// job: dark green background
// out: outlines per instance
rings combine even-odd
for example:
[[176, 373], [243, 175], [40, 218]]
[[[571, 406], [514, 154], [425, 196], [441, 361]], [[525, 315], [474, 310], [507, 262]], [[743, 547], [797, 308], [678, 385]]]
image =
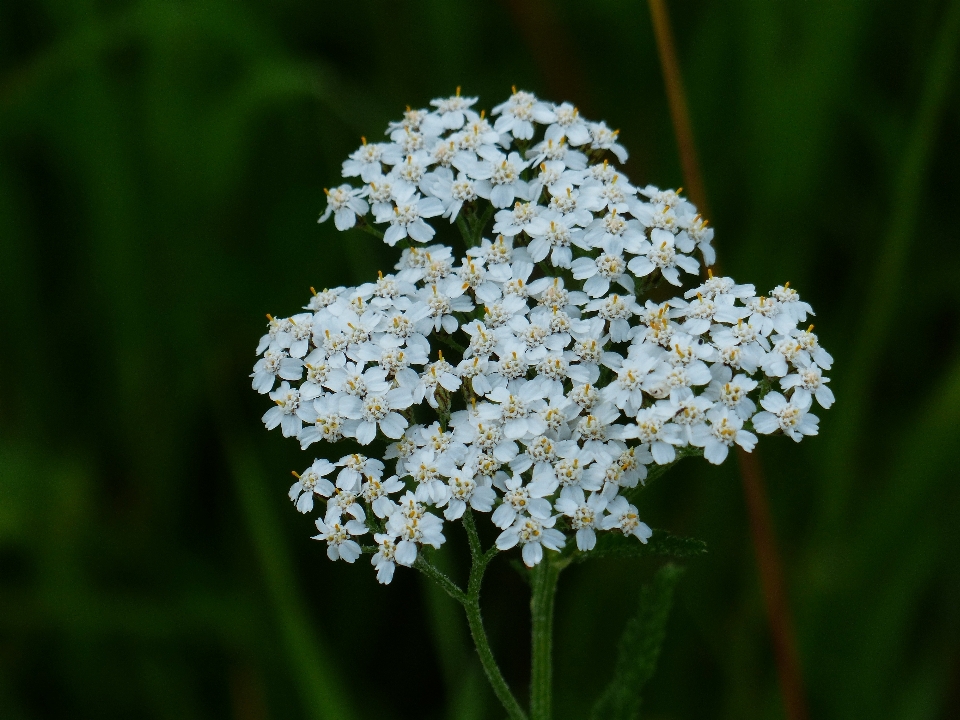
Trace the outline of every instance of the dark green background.
[[[290, 472], [313, 458], [259, 424], [266, 402], [250, 390], [248, 377], [266, 311], [287, 316], [305, 302], [309, 286], [355, 284], [392, 265], [393, 253], [370, 237], [316, 225], [325, 187], [338, 183], [340, 163], [364, 135], [378, 138], [388, 120], [460, 85], [490, 109], [516, 84], [621, 128], [631, 180], [673, 187], [682, 183], [647, 7], [643, 1], [385, 2], [71, 2], [2, 0], [0, 15], [0, 718], [311, 718], [497, 718], [502, 714], [477, 675], [454, 608], [405, 570], [389, 588], [377, 587], [371, 567], [331, 564], [285, 496]], [[960, 471], [960, 407], [958, 182], [960, 103], [955, 65], [957, 2], [870, 0], [686, 0], [669, 2], [722, 263], [727, 272], [763, 291], [787, 279], [815, 306], [820, 340], [834, 353], [837, 406], [822, 415], [821, 435], [801, 445], [769, 437], [760, 445], [814, 719], [943, 719], [960, 717]], [[689, 564], [669, 626], [665, 654], [644, 700], [645, 718], [781, 718], [782, 710], [740, 482], [734, 461], [720, 468], [690, 461], [646, 492], [641, 512], [651, 525], [706, 539], [711, 553]], [[575, 568], [562, 578], [558, 615], [558, 717], [582, 718], [611, 668], [617, 635], [654, 563], [609, 561]], [[487, 620], [508, 679], [525, 695], [528, 629], [526, 588], [502, 562], [486, 584]]]

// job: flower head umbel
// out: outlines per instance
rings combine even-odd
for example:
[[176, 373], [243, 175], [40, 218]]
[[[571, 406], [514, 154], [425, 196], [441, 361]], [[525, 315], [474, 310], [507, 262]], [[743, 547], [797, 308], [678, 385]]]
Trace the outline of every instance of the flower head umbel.
[[[760, 296], [753, 287], [711, 275], [713, 228], [678, 191], [635, 187], [616, 165], [628, 157], [617, 130], [585, 118], [571, 103], [554, 104], [517, 90], [488, 115], [459, 90], [424, 109], [410, 109], [387, 129], [388, 142], [364, 143], [342, 164], [345, 183], [329, 190], [321, 223], [330, 218], [341, 232], [358, 227], [402, 248], [394, 273], [384, 272], [362, 285], [315, 292], [301, 313], [269, 320], [257, 350], [252, 387], [273, 403], [263, 416], [265, 427], [299, 439], [302, 448], [343, 442], [339, 461], [315, 460], [288, 490], [300, 513], [317, 512], [316, 527], [331, 559], [351, 562], [368, 552], [379, 583], [390, 583], [398, 566], [423, 566], [422, 548], [443, 546], [449, 522], [473, 528], [476, 513], [498, 529], [495, 550], [519, 549], [524, 564], [536, 567], [547, 553], [592, 553], [603, 533], [644, 544], [653, 535], [636, 503], [650, 468], [696, 454], [717, 465], [736, 447], [750, 453], [761, 435], [784, 434], [797, 442], [819, 430], [813, 404], [827, 410], [835, 400], [825, 375], [834, 362], [806, 323], [813, 310], [787, 282]], [[648, 293], [664, 283], [679, 286], [706, 271], [682, 296], [655, 304]], [[453, 224], [460, 229], [466, 248], [439, 243]]]

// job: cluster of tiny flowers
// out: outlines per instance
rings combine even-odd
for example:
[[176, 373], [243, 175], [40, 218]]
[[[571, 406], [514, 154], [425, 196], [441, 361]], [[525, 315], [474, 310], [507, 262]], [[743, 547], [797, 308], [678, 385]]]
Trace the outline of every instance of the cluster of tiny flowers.
[[[818, 432], [813, 403], [827, 409], [834, 401], [825, 376], [833, 361], [805, 321], [812, 310], [787, 283], [760, 297], [751, 286], [713, 275], [681, 296], [658, 304], [643, 297], [662, 281], [679, 286], [682, 272], [693, 278], [714, 260], [711, 231], [694, 206], [675, 191], [634, 187], [611, 160], [626, 160], [617, 132], [583, 118], [573, 105], [547, 103], [526, 92], [515, 92], [487, 118], [460, 94], [431, 102], [432, 110], [410, 110], [387, 130], [389, 142], [365, 143], [343, 163], [343, 177], [357, 180], [328, 191], [324, 220], [333, 215], [337, 229], [383, 227], [384, 242], [405, 245], [394, 272], [362, 285], [316, 291], [301, 314], [272, 319], [258, 347], [252, 387], [275, 402], [262, 421], [308, 448], [315, 443], [350, 440], [356, 451], [378, 446], [380, 457], [349, 453], [335, 463], [320, 459], [300, 474], [288, 494], [301, 513], [323, 508], [316, 525], [330, 558], [353, 562], [366, 550], [382, 583], [390, 583], [397, 565], [412, 566], [423, 546], [441, 547], [445, 523], [459, 520], [465, 512], [490, 513], [500, 551], [521, 546], [522, 560], [530, 567], [571, 540], [582, 553], [594, 548], [598, 532], [623, 533], [645, 543], [652, 533], [626, 495], [647, 477], [648, 466], [673, 463], [681, 451], [720, 464], [735, 444], [751, 452], [759, 434], [783, 433], [796, 441]], [[469, 245], [464, 257], [433, 238], [456, 221]]]

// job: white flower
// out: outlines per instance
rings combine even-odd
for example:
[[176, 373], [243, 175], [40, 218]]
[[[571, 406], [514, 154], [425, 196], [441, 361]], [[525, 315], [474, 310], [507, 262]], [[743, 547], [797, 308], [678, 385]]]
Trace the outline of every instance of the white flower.
[[[424, 503], [431, 503], [438, 506], [444, 505], [449, 497], [449, 489], [441, 478], [441, 474], [452, 474], [456, 472], [456, 467], [452, 462], [439, 459], [433, 449], [425, 448], [413, 454], [404, 464], [405, 472], [412, 477], [417, 484], [415, 495], [418, 501]], [[444, 473], [444, 465], [448, 466]]]
[[404, 417], [395, 411], [405, 409], [414, 403], [411, 388], [398, 387], [383, 393], [368, 393], [362, 398], [348, 395], [342, 399], [340, 407], [341, 413], [346, 417], [360, 421], [353, 433], [360, 445], [367, 445], [375, 438], [378, 427], [385, 436], [392, 439], [400, 439], [409, 422]]
[[601, 396], [607, 401], [613, 403], [629, 415], [635, 414], [641, 407], [643, 403], [643, 385], [649, 375], [659, 363], [659, 358], [655, 355], [648, 355], [625, 359], [617, 370], [617, 378], [604, 388]]
[[[693, 258], [676, 252], [674, 234], [655, 227], [651, 232], [650, 240], [637, 243], [635, 247], [637, 256], [628, 263], [629, 270], [638, 277], [645, 277], [656, 270], [660, 271], [664, 279], [673, 285], [678, 286], [682, 284], [679, 277], [678, 267], [688, 273], [695, 274], [699, 271], [699, 264]], [[633, 253], [632, 248], [627, 249]]]
[[585, 122], [579, 113], [578, 109], [569, 103], [564, 102], [554, 108], [555, 121], [545, 129], [545, 138], [557, 141], [565, 138], [571, 146], [581, 146], [591, 141], [591, 134]]
[[340, 397], [333, 395], [327, 395], [316, 398], [313, 402], [312, 408], [309, 404], [301, 404], [301, 416], [310, 426], [304, 427], [299, 434], [301, 448], [305, 449], [313, 443], [322, 439], [330, 442], [334, 442], [344, 437], [344, 418], [339, 411]]
[[324, 497], [328, 497], [333, 494], [335, 489], [333, 485], [325, 476], [330, 474], [336, 466], [324, 459], [318, 459], [302, 474], [292, 473], [298, 479], [291, 487], [288, 493], [289, 498], [294, 502], [298, 511], [302, 513], [307, 513], [313, 510], [315, 494]]
[[617, 528], [625, 535], [634, 535], [645, 545], [652, 535], [652, 530], [644, 523], [639, 520], [637, 509], [622, 496], [617, 495], [609, 504], [606, 509], [609, 514], [603, 519], [602, 526], [606, 530]]
[[566, 453], [564, 457], [553, 464], [553, 474], [561, 487], [579, 487], [587, 491], [602, 489], [602, 482], [598, 481], [587, 472], [589, 464], [593, 458], [592, 454], [581, 449], [574, 443], [574, 451]]
[[367, 475], [365, 480], [360, 489], [360, 493], [363, 499], [372, 509], [377, 518], [386, 518], [392, 513], [396, 506], [389, 496], [405, 488], [404, 483], [395, 475], [383, 480], [377, 475]]
[[797, 340], [805, 351], [809, 353], [814, 362], [821, 368], [825, 370], [830, 370], [832, 366], [833, 360], [832, 356], [819, 345], [818, 338], [812, 331], [814, 326], [812, 325], [806, 330], [793, 330], [791, 333]]
[[758, 298], [750, 298], [745, 302], [751, 313], [749, 322], [759, 328], [759, 333], [765, 337], [775, 331], [781, 334], [790, 334], [796, 327], [796, 321], [791, 313], [782, 311], [782, 305], [776, 299], [762, 296]]
[[762, 434], [769, 434], [780, 430], [798, 443], [804, 435], [816, 435], [818, 431], [818, 418], [808, 412], [810, 405], [810, 395], [796, 396], [789, 401], [781, 394], [776, 392], [770, 392], [760, 402], [764, 410], [753, 416], [752, 421], [755, 430]]
[[696, 444], [693, 439], [698, 438], [707, 417], [707, 412], [714, 407], [714, 403], [704, 395], [695, 395], [689, 387], [681, 387], [671, 390], [668, 399], [658, 401], [657, 405], [670, 414], [672, 422], [680, 429], [680, 437], [682, 444]]
[[365, 215], [369, 209], [369, 205], [361, 196], [362, 190], [353, 188], [347, 183], [331, 190], [324, 190], [327, 197], [327, 208], [318, 221], [322, 223], [333, 213], [336, 229], [342, 231], [352, 228], [356, 223], [356, 217]]
[[551, 505], [549, 501], [544, 498], [552, 494], [556, 488], [549, 482], [524, 484], [521, 476], [515, 474], [505, 482], [505, 490], [502, 503], [494, 512], [491, 519], [496, 526], [504, 529], [513, 524], [518, 516], [529, 515], [542, 520], [550, 517]]
[[253, 378], [253, 389], [262, 394], [269, 393], [273, 388], [276, 377], [291, 381], [298, 380], [303, 376], [303, 362], [296, 358], [290, 358], [283, 350], [272, 350], [268, 349], [254, 367], [254, 372], [249, 376]]
[[736, 413], [744, 421], [754, 414], [756, 407], [748, 395], [759, 385], [756, 381], [741, 373], [734, 377], [732, 371], [724, 365], [714, 365], [712, 371], [714, 379], [705, 391], [704, 396], [725, 406]]
[[757, 441], [756, 435], [742, 429], [743, 419], [727, 407], [718, 407], [707, 412], [708, 425], [700, 425], [694, 433], [693, 444], [704, 448], [704, 458], [714, 464], [720, 464], [726, 459], [730, 447], [735, 443], [748, 452], [752, 451]]
[[555, 517], [543, 519], [521, 516], [508, 528], [503, 531], [497, 538], [496, 545], [499, 550], [506, 550], [515, 547], [518, 543], [522, 544], [522, 558], [527, 567], [533, 567], [540, 563], [543, 557], [543, 547], [558, 552], [566, 542], [562, 533], [554, 529]]
[[492, 115], [500, 115], [495, 124], [495, 129], [501, 133], [509, 133], [519, 140], [528, 140], [532, 138], [534, 133], [533, 122], [548, 124], [556, 121], [556, 116], [551, 108], [547, 103], [540, 101], [531, 93], [523, 91], [515, 91], [509, 99], [493, 108]]
[[715, 276], [708, 269], [708, 280], [699, 286], [684, 293], [685, 298], [689, 299], [699, 295], [711, 300], [725, 296], [730, 296], [736, 299], [752, 298], [755, 294], [754, 286], [748, 284], [738, 285], [732, 278]]
[[342, 468], [339, 472], [337, 478], [337, 487], [343, 490], [355, 493], [359, 491], [360, 484], [364, 476], [370, 476], [381, 477], [385, 466], [380, 460], [357, 453], [342, 457], [335, 465]]
[[610, 339], [614, 342], [624, 342], [630, 338], [631, 330], [628, 319], [637, 313], [639, 309], [633, 295], [620, 295], [615, 293], [606, 297], [590, 301], [586, 306], [586, 311], [596, 311], [598, 316], [609, 322], [609, 329]]
[[351, 538], [368, 533], [367, 527], [361, 520], [352, 519], [344, 523], [341, 519], [341, 510], [335, 507], [329, 509], [325, 517], [314, 521], [319, 532], [313, 539], [327, 541], [327, 556], [332, 560], [342, 559], [348, 563], [352, 563], [361, 555], [361, 549], [358, 543]]
[[434, 283], [420, 290], [419, 295], [419, 302], [426, 310], [425, 317], [417, 323], [417, 329], [421, 332], [438, 332], [442, 329], [448, 333], [453, 333], [459, 326], [459, 321], [453, 313], [471, 311], [474, 306], [468, 295], [464, 295], [463, 284], [454, 280], [449, 282]]
[[513, 204], [515, 198], [527, 199], [528, 190], [527, 185], [521, 178], [521, 172], [530, 164], [522, 160], [518, 153], [514, 152], [507, 155], [495, 149], [482, 150], [484, 160], [463, 168], [467, 175], [479, 181], [476, 185], [476, 194], [489, 200], [495, 208], [505, 208]]
[[427, 366], [422, 374], [418, 377], [416, 385], [410, 387], [415, 403], [419, 403], [425, 398], [430, 406], [436, 409], [438, 405], [436, 397], [436, 393], [439, 388], [452, 392], [460, 388], [461, 382], [460, 378], [456, 376], [456, 369], [442, 358], [438, 361]]
[[384, 235], [384, 241], [391, 246], [406, 236], [418, 242], [427, 242], [433, 238], [435, 230], [423, 220], [440, 215], [445, 211], [442, 203], [437, 197], [424, 197], [414, 193], [413, 187], [409, 186], [394, 193], [395, 203], [392, 208], [387, 207], [377, 214], [376, 223], [390, 222], [390, 226]]
[[606, 209], [611, 212], [624, 213], [629, 212], [631, 202], [637, 189], [630, 185], [625, 176], [618, 173], [613, 173], [608, 180], [605, 173], [602, 177], [584, 183], [581, 189], [583, 205], [596, 213]]
[[628, 154], [625, 148], [617, 142], [619, 130], [612, 131], [602, 122], [597, 123], [591, 123], [588, 127], [592, 139], [591, 146], [592, 149], [597, 149], [610, 150], [617, 158], [621, 162], [626, 162]]
[[772, 349], [764, 358], [762, 365], [767, 375], [775, 377], [782, 377], [786, 375], [790, 366], [797, 367], [807, 367], [811, 362], [808, 354], [794, 337], [774, 336], [775, 343]]
[[442, 533], [443, 521], [436, 516], [426, 511], [420, 503], [408, 492], [401, 500], [398, 508], [390, 517], [387, 523], [387, 531], [400, 539], [396, 546], [395, 561], [401, 565], [412, 566], [416, 560], [418, 553], [418, 546], [429, 545], [437, 549], [446, 541]]
[[[551, 209], [560, 211], [561, 213], [574, 212], [577, 207], [573, 194], [575, 186], [580, 184], [582, 177], [582, 172], [570, 169], [569, 161], [582, 167], [581, 163], [576, 161], [577, 157], [582, 158], [585, 165], [585, 157], [578, 153], [565, 153], [562, 159], [553, 159], [545, 161], [535, 158], [533, 163], [538, 164], [540, 171], [536, 177], [529, 185], [528, 197], [532, 200], [537, 201], [545, 188], [551, 196], [551, 206], [556, 198], [564, 198], [569, 197], [572, 201], [569, 208], [561, 208], [552, 206]], [[564, 145], [559, 146], [565, 149]]]
[[806, 321], [808, 314], [812, 315], [815, 314], [808, 303], [801, 301], [797, 291], [789, 287], [790, 283], [788, 282], [783, 285], [778, 286], [771, 291], [770, 296], [777, 300], [781, 306], [781, 311], [791, 316], [797, 323]]
[[[823, 409], [828, 409], [835, 400], [833, 392], [826, 384], [830, 380], [822, 376], [822, 371], [816, 365], [798, 369], [797, 373], [782, 378], [780, 382], [782, 388], [786, 390], [792, 387], [796, 388], [792, 397], [800, 402], [802, 398], [812, 395]], [[805, 401], [809, 406], [809, 401]]]
[[587, 303], [589, 298], [584, 292], [566, 289], [563, 278], [557, 277], [543, 277], [529, 284], [528, 289], [528, 294], [536, 299], [539, 305], [552, 309], [561, 310], [568, 313], [572, 312], [579, 313], [579, 306]]
[[[507, 237], [512, 237], [525, 230], [532, 220], [536, 218], [541, 208], [535, 202], [521, 202], [517, 201], [512, 209], [506, 209], [498, 211], [495, 216], [495, 223], [493, 227], [493, 231]], [[489, 246], [489, 240], [482, 241]]]
[[547, 427], [543, 420], [535, 413], [547, 405], [543, 399], [546, 393], [542, 384], [535, 382], [524, 382], [515, 393], [504, 387], [495, 388], [486, 396], [491, 400], [500, 404], [500, 408], [502, 415], [504, 435], [510, 439], [518, 439], [533, 435], [538, 435], [546, 431]]
[[680, 329], [693, 336], [701, 335], [708, 331], [713, 323], [724, 323], [731, 324], [737, 322], [749, 314], [749, 309], [735, 306], [735, 297], [731, 295], [721, 295], [711, 298], [698, 294], [695, 299], [688, 303], [678, 300], [671, 301], [671, 305], [676, 309], [673, 317], [682, 317], [686, 318]]
[[469, 465], [451, 475], [448, 481], [449, 498], [444, 516], [449, 522], [461, 518], [468, 505], [474, 510], [481, 512], [490, 512], [497, 496], [488, 479], [480, 475], [481, 483]]
[[377, 579], [380, 584], [388, 584], [392, 581], [396, 567], [395, 562], [397, 545], [395, 536], [391, 536], [387, 534], [375, 534], [374, 538], [377, 543], [378, 550], [371, 559], [371, 564], [377, 569]]
[[555, 505], [557, 510], [570, 518], [570, 525], [576, 532], [577, 548], [582, 551], [588, 551], [593, 549], [596, 543], [596, 530], [602, 528], [603, 518], [603, 512], [608, 502], [601, 494], [593, 493], [589, 499], [585, 499], [583, 491], [578, 487], [565, 487]]
[[265, 413], [262, 419], [266, 428], [270, 430], [281, 425], [283, 437], [297, 437], [303, 423], [298, 415], [300, 400], [299, 390], [291, 388], [288, 382], [283, 381], [278, 389], [268, 395], [277, 405]]
[[488, 152], [494, 149], [501, 139], [500, 134], [494, 130], [488, 121], [482, 117], [474, 117], [461, 131], [450, 136], [458, 151], [453, 158], [453, 164], [460, 167], [476, 160], [477, 154]]
[[571, 268], [575, 279], [588, 279], [583, 287], [585, 292], [592, 297], [601, 297], [608, 292], [611, 282], [616, 282], [629, 293], [634, 293], [634, 283], [632, 278], [626, 274], [627, 264], [622, 255], [622, 246], [618, 241], [611, 244], [607, 251], [594, 258], [585, 257], [579, 258], [573, 262]]
[[501, 298], [501, 291], [499, 286], [488, 278], [489, 274], [483, 266], [482, 261], [476, 261], [472, 259], [465, 259], [461, 267], [457, 269], [457, 275], [469, 288], [474, 294], [477, 299], [483, 302], [493, 302]]
[[443, 204], [442, 217], [449, 217], [451, 223], [455, 222], [465, 202], [474, 202], [478, 196], [476, 182], [460, 172], [456, 179], [449, 170], [442, 168], [435, 172], [435, 179], [432, 186], [432, 192]]
[[590, 414], [581, 417], [571, 435], [572, 439], [582, 441], [584, 449], [591, 453], [602, 452], [604, 443], [609, 440], [617, 440], [632, 439], [637, 437], [637, 427], [633, 426], [614, 424], [620, 418], [620, 414], [615, 406], [609, 403], [604, 403], [590, 410]]
[[275, 351], [283, 350], [289, 348], [291, 340], [290, 334], [291, 326], [289, 319], [285, 318], [275, 318], [268, 314], [268, 332], [262, 336], [258, 345], [256, 352], [257, 356], [261, 354], [268, 348]]
[[343, 177], [353, 177], [360, 176], [363, 181], [368, 183], [380, 177], [382, 173], [382, 163], [393, 165], [400, 160], [401, 156], [398, 147], [390, 143], [367, 143], [364, 137], [362, 146], [350, 156], [349, 160], [345, 161], [342, 166]]
[[[710, 244], [714, 236], [714, 229], [707, 226], [707, 222], [700, 215], [696, 215], [679, 234], [687, 237], [701, 252], [706, 266], [714, 265], [716, 258], [715, 250]], [[679, 242], [685, 242], [681, 238]]]
[[462, 97], [458, 87], [456, 95], [446, 98], [435, 99], [430, 102], [432, 106], [436, 107], [444, 128], [451, 129], [457, 129], [463, 126], [465, 121], [478, 117], [470, 108], [476, 103], [478, 97]]
[[667, 422], [671, 417], [661, 405], [639, 410], [636, 417], [637, 431], [636, 436], [640, 443], [648, 444], [654, 461], [661, 465], [673, 462], [676, 456], [674, 445], [679, 445], [684, 442], [677, 426]]
[[[545, 137], [543, 141], [537, 144], [527, 152], [527, 157], [532, 160], [533, 165], [538, 166], [542, 163], [559, 163], [561, 168], [567, 168], [577, 171], [583, 170], [587, 164], [587, 157], [583, 153], [571, 149], [563, 138], [557, 139]], [[532, 197], [539, 197], [538, 193]], [[580, 177], [577, 175], [570, 178]]]

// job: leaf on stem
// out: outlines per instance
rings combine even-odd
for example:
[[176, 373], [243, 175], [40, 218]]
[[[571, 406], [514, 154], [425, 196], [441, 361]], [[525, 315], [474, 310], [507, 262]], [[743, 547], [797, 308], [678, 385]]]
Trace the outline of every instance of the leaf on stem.
[[706, 542], [698, 539], [673, 535], [665, 531], [656, 530], [646, 544], [640, 542], [636, 537], [628, 536], [613, 532], [600, 534], [594, 549], [588, 552], [577, 551], [571, 559], [575, 562], [581, 562], [592, 559], [606, 557], [638, 557], [661, 556], [680, 558], [694, 557], [707, 553]]
[[664, 637], [675, 586], [684, 570], [678, 566], [669, 563], [658, 571], [652, 583], [642, 588], [639, 607], [636, 615], [628, 621], [620, 641], [618, 656], [613, 678], [595, 705], [591, 714], [591, 720], [635, 720], [639, 715], [642, 688], [654, 673]]

